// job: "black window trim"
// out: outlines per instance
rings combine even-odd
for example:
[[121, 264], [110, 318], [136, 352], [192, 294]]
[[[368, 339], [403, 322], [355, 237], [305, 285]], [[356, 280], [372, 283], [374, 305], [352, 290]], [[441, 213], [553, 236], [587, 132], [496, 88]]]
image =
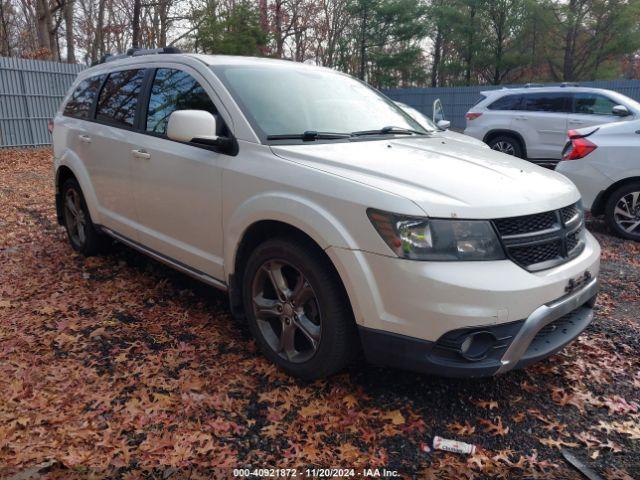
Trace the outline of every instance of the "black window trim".
[[[146, 118], [150, 99], [150, 95], [156, 71], [161, 68], [180, 69], [175, 66], [168, 66], [156, 67], [134, 66], [102, 72], [85, 78], [79, 82], [99, 76], [104, 76], [100, 84], [87, 118], [81, 118], [62, 114], [67, 117], [120, 129], [154, 137], [159, 139], [182, 144], [214, 152], [222, 155], [233, 156], [237, 156], [239, 152], [239, 145], [227, 122], [219, 115], [220, 120], [224, 122], [229, 134], [235, 145], [235, 147], [231, 152], [220, 147], [193, 142], [184, 142], [170, 139], [165, 135], [146, 131]], [[140, 91], [134, 119], [133, 126], [127, 126], [120, 123], [109, 122], [97, 119], [97, 107], [100, 95], [108, 79], [111, 74], [127, 70], [144, 70], [145, 74], [142, 81], [142, 87]], [[213, 98], [209, 95], [210, 99], [218, 111], [220, 111]]]

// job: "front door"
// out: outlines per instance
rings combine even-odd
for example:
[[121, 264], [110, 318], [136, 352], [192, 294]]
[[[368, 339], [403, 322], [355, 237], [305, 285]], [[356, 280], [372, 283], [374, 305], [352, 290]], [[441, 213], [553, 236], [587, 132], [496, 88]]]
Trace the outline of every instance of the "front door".
[[221, 191], [222, 169], [230, 157], [206, 148], [170, 140], [166, 136], [168, 117], [175, 110], [189, 109], [206, 110], [217, 116], [217, 110], [210, 96], [205, 89], [203, 80], [196, 71], [183, 67], [179, 68], [160, 68], [155, 71], [150, 93], [148, 107], [144, 112], [141, 128], [143, 132], [136, 134], [131, 148], [133, 192], [138, 217], [140, 242], [149, 248], [198, 271], [220, 280], [224, 280], [223, 265], [221, 208], [222, 204]]
[[590, 126], [603, 124], [621, 120], [623, 117], [617, 116], [613, 114], [613, 107], [619, 104], [602, 94], [587, 92], [577, 92], [573, 94], [573, 112], [569, 115], [568, 126], [569, 129], [578, 129]]

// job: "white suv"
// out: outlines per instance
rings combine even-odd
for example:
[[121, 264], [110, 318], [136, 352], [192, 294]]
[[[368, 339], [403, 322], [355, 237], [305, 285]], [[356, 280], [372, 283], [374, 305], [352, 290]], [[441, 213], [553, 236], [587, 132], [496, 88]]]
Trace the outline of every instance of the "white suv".
[[640, 119], [640, 104], [626, 96], [609, 90], [577, 87], [567, 85], [558, 87], [533, 87], [492, 90], [481, 92], [481, 98], [465, 115], [467, 124], [464, 133], [484, 141], [493, 149], [547, 166], [554, 166], [561, 158], [568, 130], [602, 124], [622, 120]]
[[53, 122], [57, 214], [74, 249], [86, 255], [98, 253], [107, 235], [229, 293], [232, 313], [246, 321], [264, 355], [293, 375], [308, 379], [326, 376], [343, 368], [362, 347], [369, 361], [443, 375], [480, 376], [506, 372], [552, 354], [578, 335], [592, 321], [600, 254], [598, 242], [585, 229], [578, 191], [566, 177], [515, 158], [442, 136], [438, 131], [427, 132], [387, 98], [358, 80], [328, 69], [278, 60], [136, 51], [125, 58], [116, 57], [80, 73]]

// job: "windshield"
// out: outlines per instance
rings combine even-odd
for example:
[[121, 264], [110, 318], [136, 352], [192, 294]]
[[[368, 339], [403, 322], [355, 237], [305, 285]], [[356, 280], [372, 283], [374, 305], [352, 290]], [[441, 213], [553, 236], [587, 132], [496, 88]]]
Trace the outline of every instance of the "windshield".
[[[279, 136], [299, 134], [306, 132], [348, 133], [378, 130], [388, 127], [413, 130], [424, 134], [423, 127], [400, 109], [391, 101], [367, 85], [349, 76], [328, 70], [301, 65], [248, 65], [216, 66], [212, 68], [233, 96], [256, 131], [264, 142], [268, 136]], [[394, 135], [394, 131], [388, 131], [383, 134]]]
[[440, 130], [434, 122], [428, 117], [422, 113], [412, 107], [400, 102], [393, 102], [398, 106], [406, 113], [408, 114], [422, 126], [425, 130], [430, 131], [435, 131]]

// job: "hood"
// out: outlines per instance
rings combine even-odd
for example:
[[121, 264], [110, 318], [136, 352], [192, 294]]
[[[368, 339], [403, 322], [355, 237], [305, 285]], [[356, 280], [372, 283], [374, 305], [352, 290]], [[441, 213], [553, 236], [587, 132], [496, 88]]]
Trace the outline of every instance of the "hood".
[[576, 188], [566, 177], [523, 160], [491, 150], [437, 135], [426, 137], [398, 138], [383, 140], [319, 143], [299, 145], [272, 146], [272, 151], [282, 158], [314, 168], [402, 196], [416, 203], [428, 216], [446, 218], [499, 218], [529, 214], [561, 208], [577, 201], [580, 197]]
[[452, 140], [464, 142], [480, 147], [485, 148], [491, 148], [487, 144], [482, 141], [471, 136], [456, 132], [452, 130], [446, 130], [438, 133], [443, 137]]

